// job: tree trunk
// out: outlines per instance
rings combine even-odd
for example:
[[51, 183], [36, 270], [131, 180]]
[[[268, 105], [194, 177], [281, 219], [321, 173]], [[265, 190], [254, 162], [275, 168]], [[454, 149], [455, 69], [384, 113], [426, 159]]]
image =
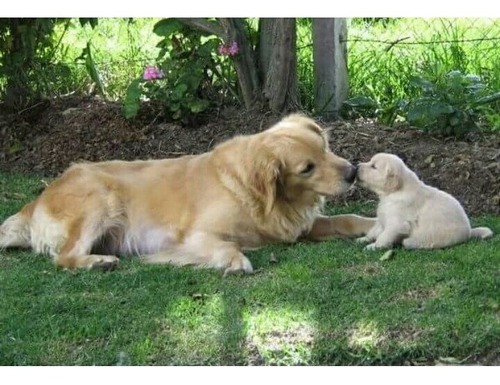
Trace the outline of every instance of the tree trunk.
[[227, 38], [226, 42], [236, 41], [239, 48], [239, 54], [232, 57], [237, 75], [241, 93], [246, 108], [249, 109], [254, 105], [258, 97], [260, 85], [253, 51], [248, 43], [244, 19], [236, 18], [220, 18], [220, 22], [225, 31]]
[[273, 45], [272, 41], [273, 35], [273, 31], [275, 19], [267, 18], [260, 18], [258, 28], [259, 33], [258, 48], [258, 71], [262, 84], [265, 80], [269, 68]]
[[300, 103], [298, 94], [297, 77], [296, 36], [296, 28], [295, 19], [275, 18], [262, 20], [260, 34], [260, 53], [259, 62], [263, 85], [263, 94], [268, 103], [271, 110], [277, 112], [295, 110], [300, 107]]
[[346, 100], [348, 92], [347, 55], [345, 40], [347, 36], [347, 26], [346, 19], [340, 18], [318, 18], [312, 20], [313, 42], [314, 75], [315, 91], [315, 109], [317, 114], [327, 118], [337, 118], [343, 102]]
[[[238, 18], [219, 18], [217, 23], [202, 19], [177, 19], [190, 27], [217, 35], [228, 44], [234, 41], [238, 44], [239, 51], [237, 55], [232, 56], [233, 63], [237, 74], [240, 91], [246, 108], [250, 109], [261, 101], [263, 96], [266, 100], [271, 110], [277, 112], [296, 109], [300, 107], [297, 82], [296, 33], [295, 19], [285, 19], [281, 18], [261, 19], [259, 23], [259, 53], [255, 52], [249, 43], [246, 32], [246, 25], [244, 19]], [[257, 63], [255, 54], [259, 54]]]

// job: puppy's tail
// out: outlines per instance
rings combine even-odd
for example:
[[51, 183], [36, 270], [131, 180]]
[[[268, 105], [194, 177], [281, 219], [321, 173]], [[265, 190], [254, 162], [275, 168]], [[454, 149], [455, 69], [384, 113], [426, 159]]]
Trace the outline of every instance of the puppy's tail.
[[0, 227], [0, 249], [11, 247], [22, 247], [27, 248], [31, 246], [30, 223], [33, 211], [35, 206], [35, 202], [32, 202], [24, 206], [22, 210], [6, 219]]
[[490, 229], [486, 227], [479, 227], [471, 229], [470, 238], [486, 239], [491, 237], [492, 235], [493, 237], [493, 231]]

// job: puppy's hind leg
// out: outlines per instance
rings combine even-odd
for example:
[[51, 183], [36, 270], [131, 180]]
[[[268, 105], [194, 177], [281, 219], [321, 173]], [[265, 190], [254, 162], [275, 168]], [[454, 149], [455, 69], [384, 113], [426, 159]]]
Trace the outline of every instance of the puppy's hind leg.
[[474, 238], [485, 239], [489, 238], [493, 236], [493, 231], [490, 229], [486, 227], [479, 227], [471, 229], [470, 236], [470, 238]]
[[408, 221], [404, 221], [406, 222], [393, 224], [385, 228], [379, 235], [374, 243], [369, 244], [366, 248], [368, 250], [373, 250], [392, 247], [393, 245], [404, 241], [410, 234], [411, 229], [411, 225]]

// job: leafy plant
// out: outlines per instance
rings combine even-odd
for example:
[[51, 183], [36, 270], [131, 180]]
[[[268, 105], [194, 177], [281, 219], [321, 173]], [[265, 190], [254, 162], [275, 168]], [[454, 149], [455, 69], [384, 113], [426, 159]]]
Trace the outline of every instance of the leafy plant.
[[[416, 75], [433, 83], [445, 78], [449, 72], [457, 70], [464, 74], [478, 74], [482, 82], [491, 92], [500, 90], [500, 68], [497, 63], [499, 49], [500, 25], [495, 19], [443, 18], [397, 18], [386, 24], [377, 22], [368, 23], [363, 19], [349, 19], [348, 43], [349, 88], [350, 96], [362, 95], [370, 98], [378, 104], [375, 108], [349, 107], [349, 112], [377, 117], [380, 122], [386, 121], [390, 124], [395, 115], [390, 112], [396, 110], [396, 117], [406, 115], [405, 101], [412, 101], [422, 97], [422, 88], [411, 85], [409, 79]], [[491, 102], [474, 108], [477, 115], [476, 119], [482, 130], [500, 129], [500, 102]]]
[[36, 68], [42, 68], [46, 66], [55, 43], [52, 38], [52, 32], [55, 25], [61, 19], [28, 19], [15, 18], [11, 19], [0, 19], [0, 53], [1, 60], [0, 77], [4, 79], [1, 94], [8, 108], [19, 109], [24, 107], [39, 96], [37, 78], [34, 73]]
[[217, 54], [217, 49], [220, 43], [216, 38], [188, 28], [175, 19], [164, 19], [155, 24], [153, 32], [163, 38], [158, 44], [160, 50], [157, 60], [158, 68], [156, 69], [160, 75], [150, 78], [144, 73], [142, 77], [132, 81], [127, 90], [124, 106], [124, 115], [128, 118], [136, 116], [140, 108], [141, 99], [160, 103], [171, 118], [175, 120], [188, 121], [193, 116], [205, 111], [210, 105], [209, 100], [215, 100], [230, 91], [234, 94], [229, 63], [223, 56]]
[[408, 104], [408, 101], [400, 100], [391, 104], [386, 104], [386, 105], [367, 96], [359, 95], [361, 96], [355, 96], [348, 99], [344, 102], [345, 109], [348, 117], [363, 116], [367, 116], [376, 117], [378, 121], [383, 124], [390, 125], [394, 124], [397, 117], [403, 115], [404, 110]]
[[[67, 47], [63, 42], [65, 36], [73, 24], [71, 19], [45, 18], [13, 18], [11, 19], [0, 19], [0, 94], [7, 108], [13, 110], [19, 110], [24, 108], [28, 105], [34, 103], [41, 97], [49, 96], [58, 91], [66, 93], [74, 90], [73, 72], [68, 64], [61, 61], [60, 56], [64, 57]], [[97, 19], [80, 19], [80, 25], [90, 24], [93, 28], [97, 23]], [[87, 64], [91, 64], [92, 60], [89, 45], [88, 47]]]
[[411, 77], [410, 84], [419, 91], [420, 95], [408, 104], [406, 118], [410, 124], [422, 128], [427, 132], [434, 135], [463, 137], [468, 133], [477, 129], [480, 116], [479, 112], [482, 107], [500, 100], [500, 92], [495, 93], [488, 89], [479, 76], [463, 74], [459, 71], [452, 71], [444, 76], [432, 81], [419, 77]]
[[100, 95], [104, 96], [105, 92], [104, 87], [101, 76], [98, 70], [92, 54], [91, 45], [88, 41], [86, 47], [82, 51], [81, 55], [76, 60], [77, 62], [81, 60], [84, 62], [86, 71], [96, 86], [97, 90]]

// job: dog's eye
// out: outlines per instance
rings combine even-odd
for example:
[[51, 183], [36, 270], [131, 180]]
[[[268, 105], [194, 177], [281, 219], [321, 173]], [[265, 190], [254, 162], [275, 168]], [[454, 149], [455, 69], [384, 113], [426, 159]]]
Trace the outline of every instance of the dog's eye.
[[373, 165], [372, 163], [371, 168], [376, 169], [376, 167], [374, 163]]
[[299, 173], [303, 174], [307, 174], [310, 173], [315, 169], [316, 165], [314, 163], [310, 162], [306, 165], [306, 167]]

